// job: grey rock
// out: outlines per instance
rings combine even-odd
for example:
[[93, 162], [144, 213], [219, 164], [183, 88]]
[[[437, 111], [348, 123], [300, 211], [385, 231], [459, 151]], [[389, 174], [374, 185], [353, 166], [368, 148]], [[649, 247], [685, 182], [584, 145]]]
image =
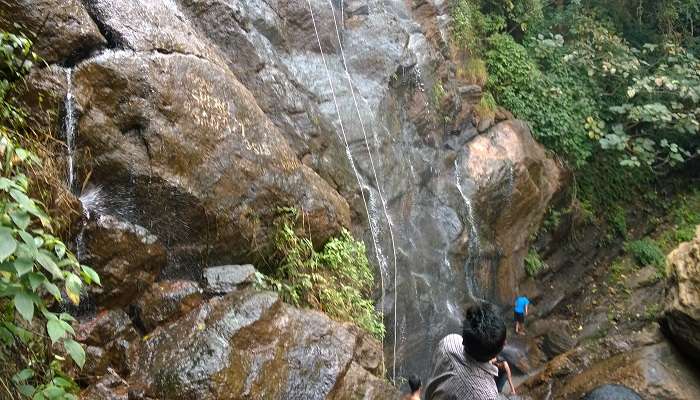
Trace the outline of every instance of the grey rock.
[[136, 305], [141, 323], [146, 330], [151, 331], [157, 326], [163, 323], [176, 318], [188, 312], [200, 304], [202, 300], [202, 290], [195, 282], [184, 280], [164, 280], [153, 284], [139, 300]]
[[584, 397], [583, 400], [642, 400], [642, 398], [635, 392], [631, 389], [622, 385], [610, 384], [600, 386], [593, 390]]
[[228, 265], [205, 268], [203, 272], [204, 284], [204, 288], [207, 293], [214, 294], [224, 294], [234, 291], [243, 286], [255, 282], [256, 269], [251, 264], [246, 264], [244, 265]]
[[25, 26], [23, 30], [38, 34], [38, 38], [32, 38], [34, 42], [34, 51], [42, 57], [47, 63], [61, 63], [78, 60], [93, 51], [104, 46], [106, 42], [84, 7], [79, 0], [15, 0], [0, 2], [0, 29], [12, 32], [18, 30], [14, 27], [15, 23]]

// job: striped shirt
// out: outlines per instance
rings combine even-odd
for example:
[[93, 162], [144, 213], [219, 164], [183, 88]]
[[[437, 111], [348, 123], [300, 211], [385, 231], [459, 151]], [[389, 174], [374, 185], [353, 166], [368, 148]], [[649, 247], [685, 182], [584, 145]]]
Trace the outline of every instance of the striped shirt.
[[425, 400], [496, 400], [499, 396], [494, 378], [499, 375], [497, 367], [490, 363], [479, 362], [468, 356], [464, 351], [463, 341], [461, 336], [457, 334], [451, 334], [441, 340], [436, 351], [433, 362], [434, 366], [432, 377], [425, 390]]

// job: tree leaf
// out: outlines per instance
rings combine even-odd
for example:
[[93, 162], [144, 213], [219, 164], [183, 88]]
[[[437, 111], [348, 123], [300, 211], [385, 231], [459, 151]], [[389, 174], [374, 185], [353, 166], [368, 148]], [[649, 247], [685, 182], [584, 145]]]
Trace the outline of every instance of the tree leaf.
[[33, 370], [29, 368], [25, 368], [17, 373], [12, 377], [13, 382], [18, 383], [23, 382], [34, 376], [34, 372]]
[[12, 220], [21, 230], [25, 230], [29, 226], [31, 219], [29, 215], [26, 211], [20, 210], [14, 210], [9, 214]]
[[36, 389], [35, 388], [34, 386], [25, 384], [23, 385], [19, 385], [18, 388], [19, 392], [23, 395], [27, 397], [31, 397], [34, 393]]
[[34, 313], [34, 304], [33, 300], [30, 295], [26, 292], [22, 291], [17, 293], [14, 297], [14, 301], [15, 307], [22, 317], [26, 320], [30, 322], [32, 321]]
[[51, 253], [48, 252], [42, 249], [37, 253], [36, 259], [39, 263], [43, 267], [50, 273], [51, 273], [54, 279], [63, 280], [63, 276], [61, 271], [52, 258]]
[[46, 278], [42, 273], [32, 272], [27, 275], [27, 277], [32, 291], [35, 291], [42, 283], [46, 281]]
[[19, 277], [20, 277], [32, 271], [34, 264], [34, 260], [29, 258], [23, 257], [17, 257], [13, 263]]
[[17, 242], [12, 235], [12, 231], [8, 228], [0, 227], [0, 263], [6, 259], [14, 253], [17, 247]]
[[85, 279], [88, 283], [92, 283], [93, 282], [100, 286], [101, 286], [101, 283], [100, 278], [97, 272], [93, 269], [87, 266], [83, 265], [81, 265], [81, 269], [85, 278], [86, 277], [90, 279]]
[[66, 336], [66, 331], [63, 326], [58, 319], [53, 319], [48, 321], [46, 325], [48, 334], [53, 344], [55, 344], [59, 340]]
[[85, 354], [84, 350], [80, 344], [72, 339], [64, 340], [64, 347], [68, 353], [78, 366], [82, 369], [85, 362]]
[[66, 279], [65, 285], [66, 293], [69, 298], [75, 305], [79, 304], [80, 298], [80, 294], [82, 283], [76, 274], [70, 273]]
[[47, 291], [57, 299], [57, 300], [61, 300], [61, 296], [60, 289], [56, 285], [52, 283], [47, 280], [47, 281], [42, 282]]

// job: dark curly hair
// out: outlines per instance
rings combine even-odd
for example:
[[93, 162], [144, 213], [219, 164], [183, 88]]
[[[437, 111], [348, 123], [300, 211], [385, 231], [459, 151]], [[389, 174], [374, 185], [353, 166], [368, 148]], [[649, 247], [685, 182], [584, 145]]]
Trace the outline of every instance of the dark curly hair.
[[498, 309], [494, 304], [486, 302], [480, 302], [467, 308], [463, 324], [463, 332], [462, 334], [465, 353], [475, 360], [482, 362], [488, 362], [501, 352], [504, 346], [506, 338], [506, 325]]

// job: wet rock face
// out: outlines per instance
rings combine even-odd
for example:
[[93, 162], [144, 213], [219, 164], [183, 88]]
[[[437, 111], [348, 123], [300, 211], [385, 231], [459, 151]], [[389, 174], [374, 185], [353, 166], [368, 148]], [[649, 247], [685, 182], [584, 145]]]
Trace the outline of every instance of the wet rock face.
[[200, 38], [179, 9], [173, 0], [154, 1], [122, 0], [117, 2], [110, 0], [92, 0], [87, 3], [89, 9], [102, 28], [110, 43], [111, 47], [115, 47], [139, 51], [155, 51], [167, 53], [190, 54], [214, 61], [218, 58], [211, 46]]
[[251, 264], [244, 265], [228, 265], [205, 268], [203, 272], [204, 284], [205, 291], [210, 294], [225, 294], [246, 286], [248, 286], [254, 282], [256, 278], [256, 270]]
[[131, 304], [137, 299], [138, 295], [148, 289], [166, 263], [166, 254], [165, 249], [158, 239], [144, 228], [121, 220], [115, 217], [107, 215], [101, 215], [94, 219], [89, 221], [82, 235], [84, 242], [79, 244], [85, 263], [94, 267], [101, 277], [102, 286], [91, 287], [91, 292], [96, 296], [98, 304], [113, 307], [125, 306]]
[[527, 252], [529, 236], [538, 228], [550, 199], [563, 186], [563, 171], [552, 159], [547, 157], [542, 146], [535, 141], [524, 123], [517, 121], [506, 121], [496, 125], [485, 134], [479, 136], [466, 145], [467, 155], [463, 160], [464, 175], [475, 185], [475, 207], [480, 218], [480, 229], [485, 236], [481, 239], [494, 246], [481, 251], [481, 262], [474, 273], [481, 286], [482, 295], [494, 297], [503, 304], [511, 304], [517, 293], [517, 283], [525, 274], [522, 262]]
[[272, 293], [243, 290], [212, 299], [173, 324], [156, 329], [147, 339], [134, 348], [130, 354], [131, 382], [144, 387], [146, 395], [174, 400], [185, 399], [227, 399], [250, 398], [309, 399], [338, 398], [341, 393], [385, 393], [390, 399], [397, 395], [387, 384], [354, 362], [356, 338], [351, 331], [316, 312], [299, 310], [284, 304]]
[[138, 316], [146, 331], [150, 331], [159, 325], [168, 321], [173, 320], [198, 306], [203, 300], [203, 293], [199, 286], [194, 281], [178, 280], [165, 280], [153, 284], [138, 301], [136, 305], [138, 312]]
[[698, 227], [695, 238], [689, 242], [683, 243], [667, 256], [667, 268], [669, 272], [669, 277], [666, 292], [665, 308], [662, 325], [665, 331], [676, 344], [681, 348], [684, 353], [700, 362], [700, 227]]
[[126, 361], [126, 353], [132, 342], [138, 340], [139, 336], [128, 315], [120, 309], [100, 311], [97, 315], [81, 321], [76, 330], [76, 338], [86, 345], [86, 365], [82, 373], [83, 377], [89, 382], [93, 382], [111, 369], [123, 374], [128, 372]]
[[[278, 131], [258, 108], [252, 96], [230, 72], [207, 61], [192, 56], [115, 52], [84, 62], [75, 74], [76, 96], [81, 112], [79, 130], [84, 146], [92, 155], [93, 177], [103, 184], [110, 197], [129, 204], [124, 213], [142, 225], [152, 227], [165, 243], [195, 258], [207, 251], [210, 262], [244, 261], [251, 258], [251, 246], [266, 246], [272, 217], [279, 205], [295, 206], [306, 214], [314, 241], [320, 244], [349, 223], [348, 205], [328, 184], [307, 167], [301, 165]], [[193, 267], [188, 262], [176, 263], [176, 268]]]
[[23, 26], [25, 31], [33, 32], [38, 35], [37, 39], [32, 38], [35, 46], [33, 50], [49, 63], [62, 63], [68, 60], [78, 58], [83, 55], [103, 46], [107, 43], [79, 0], [13, 0], [0, 3], [0, 29], [12, 32], [17, 30], [13, 25], [17, 23]]

